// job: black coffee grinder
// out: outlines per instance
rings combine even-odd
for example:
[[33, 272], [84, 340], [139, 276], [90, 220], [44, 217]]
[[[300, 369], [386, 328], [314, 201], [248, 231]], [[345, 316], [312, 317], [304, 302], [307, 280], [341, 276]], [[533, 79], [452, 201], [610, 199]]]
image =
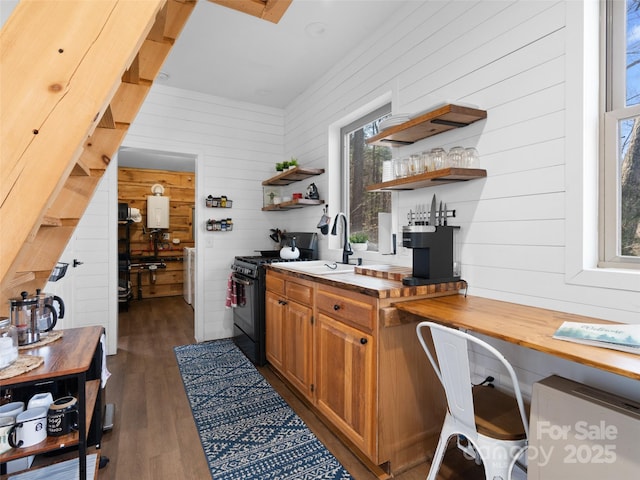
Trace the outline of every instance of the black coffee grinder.
[[409, 226], [403, 226], [403, 246], [413, 249], [413, 267], [412, 276], [403, 278], [403, 284], [410, 286], [426, 285], [456, 281], [460, 281], [460, 262], [457, 244], [457, 238], [460, 226], [446, 226], [448, 213], [455, 217], [455, 211], [447, 211], [445, 206], [444, 211], [441, 204], [438, 214], [436, 213], [434, 196], [428, 221], [413, 221], [413, 213], [409, 214]]

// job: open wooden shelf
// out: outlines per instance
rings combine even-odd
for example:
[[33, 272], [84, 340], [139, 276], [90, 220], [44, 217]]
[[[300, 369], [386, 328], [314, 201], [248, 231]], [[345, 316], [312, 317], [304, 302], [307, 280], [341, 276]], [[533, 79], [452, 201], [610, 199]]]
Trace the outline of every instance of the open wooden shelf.
[[366, 140], [368, 144], [395, 146], [409, 145], [425, 138], [442, 133], [451, 129], [464, 127], [487, 117], [487, 111], [457, 105], [447, 104], [410, 120], [402, 124], [391, 127]]
[[298, 199], [293, 199], [290, 201], [284, 202], [278, 203], [280, 204], [269, 205], [262, 208], [262, 211], [278, 211], [296, 209], [305, 207], [310, 206], [320, 205], [325, 203], [324, 200]]
[[313, 169], [297, 167], [283, 172], [262, 182], [262, 186], [282, 186], [287, 185], [315, 176], [325, 173], [325, 169]]
[[416, 175], [397, 179], [367, 186], [367, 191], [404, 190], [411, 190], [419, 188], [431, 187], [449, 183], [472, 180], [487, 177], [486, 170], [482, 169], [460, 168], [447, 168]]
[[[6, 462], [27, 456], [40, 454], [57, 450], [61, 448], [77, 445], [79, 441], [79, 435], [77, 431], [66, 435], [60, 436], [48, 436], [44, 441], [28, 447], [12, 449], [0, 455], [0, 463]], [[92, 380], [86, 382], [86, 410], [86, 428], [88, 433], [100, 386], [100, 380]]]
[[[68, 453], [62, 454], [49, 463], [36, 465], [37, 458], [29, 469], [7, 474], [0, 475], [0, 480], [7, 480], [12, 478], [16, 475], [29, 471], [29, 472], [39, 470], [47, 471], [54, 467], [51, 467], [58, 463], [73, 459], [78, 459], [77, 452], [72, 453], [74, 454]], [[87, 456], [94, 454], [97, 455], [94, 471], [87, 469], [87, 480], [92, 480], [97, 479], [99, 474], [100, 458], [101, 457], [99, 448], [91, 447], [87, 449]]]

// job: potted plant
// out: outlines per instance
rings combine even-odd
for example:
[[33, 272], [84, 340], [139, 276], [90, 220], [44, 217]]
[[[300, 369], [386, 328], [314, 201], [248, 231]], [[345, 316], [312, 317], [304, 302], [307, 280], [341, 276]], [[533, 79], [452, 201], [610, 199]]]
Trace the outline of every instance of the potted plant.
[[349, 237], [349, 241], [353, 250], [356, 251], [362, 251], [367, 250], [368, 244], [368, 235], [364, 232], [358, 232], [352, 233]]
[[296, 158], [292, 157], [289, 161], [289, 168], [294, 168], [298, 166], [298, 162]]
[[289, 161], [284, 161], [282, 162], [283, 170], [287, 170], [289, 167]]
[[276, 163], [276, 171], [281, 172], [284, 170], [283, 163], [279, 162], [280, 163]]

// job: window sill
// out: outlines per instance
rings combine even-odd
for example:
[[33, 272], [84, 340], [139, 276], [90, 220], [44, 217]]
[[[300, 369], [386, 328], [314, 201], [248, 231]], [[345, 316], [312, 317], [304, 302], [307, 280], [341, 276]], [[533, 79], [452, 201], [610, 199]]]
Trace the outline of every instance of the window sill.
[[640, 292], [640, 271], [628, 269], [616, 268], [586, 268], [576, 273], [567, 275], [566, 283], [572, 285], [595, 287], [629, 291], [634, 292]]

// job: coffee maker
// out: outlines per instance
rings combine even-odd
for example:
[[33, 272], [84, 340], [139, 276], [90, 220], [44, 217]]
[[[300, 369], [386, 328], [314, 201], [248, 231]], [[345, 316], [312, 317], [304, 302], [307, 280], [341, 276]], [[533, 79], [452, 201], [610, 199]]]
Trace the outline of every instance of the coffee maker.
[[456, 281], [460, 281], [460, 264], [458, 242], [459, 226], [448, 226], [446, 219], [449, 213], [455, 215], [455, 211], [449, 212], [441, 207], [438, 216], [435, 211], [435, 195], [434, 197], [429, 222], [423, 221], [414, 222], [410, 213], [409, 225], [403, 227], [403, 246], [413, 250], [413, 265], [412, 276], [403, 278], [403, 284], [409, 286], [426, 285]]
[[403, 246], [413, 249], [413, 267], [412, 276], [403, 278], [403, 284], [411, 286], [435, 284], [456, 281], [460, 281], [460, 273], [458, 268], [459, 262], [455, 257], [454, 238], [460, 227], [456, 226], [404, 226], [403, 231]]

